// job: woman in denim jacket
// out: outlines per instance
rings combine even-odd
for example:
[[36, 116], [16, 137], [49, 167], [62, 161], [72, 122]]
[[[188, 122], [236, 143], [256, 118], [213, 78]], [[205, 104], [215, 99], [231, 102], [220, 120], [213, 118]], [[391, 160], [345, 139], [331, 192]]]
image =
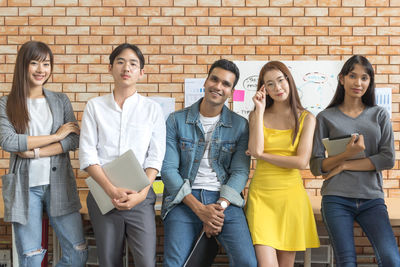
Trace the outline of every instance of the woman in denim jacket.
[[5, 213], [4, 221], [13, 222], [16, 244], [20, 266], [39, 267], [46, 252], [41, 246], [42, 214], [45, 209], [62, 248], [62, 257], [56, 266], [84, 266], [87, 258], [87, 251], [83, 233], [81, 217], [79, 211], [81, 207], [77, 191], [75, 177], [70, 163], [69, 152], [74, 150], [78, 147], [79, 139], [79, 129], [69, 100], [66, 95], [45, 90], [43, 86], [49, 78], [53, 67], [53, 54], [47, 45], [41, 42], [30, 41], [24, 44], [18, 52], [10, 95], [0, 98], [0, 144], [3, 150], [10, 152], [9, 174], [3, 176], [2, 184]]

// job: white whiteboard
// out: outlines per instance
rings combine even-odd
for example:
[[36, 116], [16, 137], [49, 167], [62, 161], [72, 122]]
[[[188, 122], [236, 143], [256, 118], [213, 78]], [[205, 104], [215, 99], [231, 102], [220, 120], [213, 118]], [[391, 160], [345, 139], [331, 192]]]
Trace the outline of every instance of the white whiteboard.
[[[330, 102], [334, 94], [338, 82], [337, 77], [343, 65], [343, 61], [281, 61], [288, 67], [291, 72], [296, 84], [301, 102], [304, 108], [316, 115], [326, 107]], [[233, 110], [247, 119], [249, 114], [253, 110], [254, 106], [252, 99], [257, 89], [258, 76], [261, 69], [268, 61], [234, 61], [240, 71], [240, 78], [236, 87], [233, 99]]]

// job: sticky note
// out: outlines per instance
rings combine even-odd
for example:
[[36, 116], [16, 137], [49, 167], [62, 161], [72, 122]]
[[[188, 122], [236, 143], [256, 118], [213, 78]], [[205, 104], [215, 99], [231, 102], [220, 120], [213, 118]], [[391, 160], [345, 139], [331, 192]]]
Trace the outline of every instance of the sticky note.
[[233, 101], [244, 102], [245, 91], [243, 90], [235, 90], [233, 94]]

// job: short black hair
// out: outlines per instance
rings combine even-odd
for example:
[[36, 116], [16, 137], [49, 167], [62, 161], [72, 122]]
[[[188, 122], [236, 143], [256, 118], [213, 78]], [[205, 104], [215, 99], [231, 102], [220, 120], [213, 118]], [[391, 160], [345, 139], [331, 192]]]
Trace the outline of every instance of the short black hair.
[[120, 45], [113, 50], [109, 57], [110, 65], [113, 65], [113, 63], [115, 59], [122, 51], [126, 49], [130, 49], [136, 54], [139, 59], [140, 63], [140, 69], [143, 69], [145, 64], [145, 60], [143, 55], [140, 49], [135, 45], [127, 43], [124, 43]]
[[208, 77], [207, 78], [209, 77], [211, 73], [214, 68], [221, 68], [225, 70], [229, 71], [235, 74], [235, 80], [232, 89], [235, 88], [236, 85], [239, 79], [239, 77], [240, 73], [238, 68], [235, 63], [226, 59], [221, 59], [216, 61], [211, 65], [211, 66], [208, 73]]

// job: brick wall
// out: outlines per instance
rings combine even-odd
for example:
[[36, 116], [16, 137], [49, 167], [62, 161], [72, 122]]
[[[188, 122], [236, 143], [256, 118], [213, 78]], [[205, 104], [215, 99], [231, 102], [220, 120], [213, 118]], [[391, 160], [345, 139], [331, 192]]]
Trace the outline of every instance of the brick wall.
[[[79, 120], [88, 99], [112, 91], [112, 78], [107, 72], [108, 55], [116, 45], [126, 41], [139, 45], [145, 55], [146, 63], [145, 69], [146, 75], [138, 86], [141, 94], [173, 97], [176, 99], [176, 109], [182, 108], [184, 99], [184, 78], [204, 77], [210, 64], [218, 58], [227, 58], [233, 60], [344, 60], [354, 53], [365, 54], [375, 66], [377, 84], [381, 87], [391, 87], [393, 91], [393, 128], [395, 132], [396, 150], [399, 150], [400, 116], [399, 110], [400, 52], [400, 0], [102, 0], [0, 0], [0, 95], [7, 94], [10, 90], [16, 53], [20, 45], [29, 40], [40, 40], [49, 44], [55, 55], [55, 65], [52, 77], [46, 88], [66, 93], [69, 97]], [[393, 170], [383, 172], [385, 194], [390, 197], [400, 197], [399, 179], [400, 175], [398, 159]], [[304, 183], [309, 194], [316, 196], [323, 181], [319, 178], [313, 177], [309, 171], [303, 171]], [[72, 158], [79, 187], [85, 187], [84, 179], [86, 174], [78, 169], [78, 159], [76, 151]], [[4, 240], [10, 240], [8, 225], [2, 223], [0, 227], [0, 249]], [[8, 154], [3, 151], [0, 155], [0, 174], [4, 174], [8, 166]], [[357, 237], [358, 252], [371, 252], [363, 237]], [[397, 239], [400, 234], [397, 229]]]

